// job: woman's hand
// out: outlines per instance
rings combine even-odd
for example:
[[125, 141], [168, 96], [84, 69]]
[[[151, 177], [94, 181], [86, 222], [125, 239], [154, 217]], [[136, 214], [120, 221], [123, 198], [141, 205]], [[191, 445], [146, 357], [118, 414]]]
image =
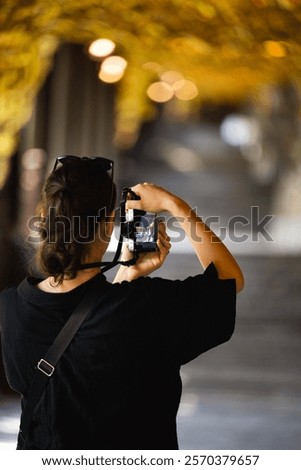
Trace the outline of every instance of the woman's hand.
[[[125, 266], [121, 266], [118, 271], [113, 282], [114, 283], [121, 282], [125, 280], [131, 281], [140, 277], [148, 275], [162, 266], [171, 248], [170, 239], [167, 234], [164, 223], [160, 222], [158, 229], [158, 239], [157, 241], [158, 251], [154, 252], [141, 253], [138, 258], [135, 265], [127, 267]], [[130, 260], [133, 256], [132, 251], [131, 253], [125, 244], [122, 253], [122, 260], [125, 261]]]
[[141, 184], [138, 184], [130, 188], [134, 191], [134, 193], [140, 197], [140, 200], [129, 199], [126, 204], [126, 209], [137, 209], [146, 211], [150, 212], [159, 213], [165, 211], [169, 212], [171, 208], [177, 200], [178, 198], [174, 195], [163, 188], [159, 186], [155, 185], [151, 183], [145, 183]]

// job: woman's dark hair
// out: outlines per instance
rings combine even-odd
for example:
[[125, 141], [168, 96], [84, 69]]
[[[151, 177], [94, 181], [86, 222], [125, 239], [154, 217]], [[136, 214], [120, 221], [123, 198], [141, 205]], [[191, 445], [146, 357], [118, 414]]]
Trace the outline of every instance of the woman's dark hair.
[[99, 226], [104, 230], [100, 235], [104, 235], [105, 227], [104, 223], [105, 217], [110, 215], [114, 209], [116, 198], [116, 188], [109, 174], [98, 166], [96, 160], [84, 160], [78, 159], [78, 161], [65, 164], [50, 174], [43, 188], [41, 200], [38, 206], [39, 215], [43, 216], [43, 222], [40, 228], [40, 235], [43, 240], [38, 250], [36, 259], [39, 270], [47, 276], [52, 276], [57, 284], [61, 284], [64, 279], [74, 279], [79, 268], [89, 251], [90, 243], [94, 241], [99, 232]]

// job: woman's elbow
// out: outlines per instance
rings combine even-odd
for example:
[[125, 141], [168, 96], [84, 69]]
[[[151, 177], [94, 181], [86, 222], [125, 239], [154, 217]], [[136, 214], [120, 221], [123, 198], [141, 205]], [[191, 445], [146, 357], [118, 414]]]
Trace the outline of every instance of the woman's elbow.
[[236, 293], [238, 293], [243, 290], [244, 286], [244, 277], [242, 273], [240, 272], [238, 276], [237, 275], [235, 279], [236, 281]]
[[243, 290], [245, 283], [244, 276], [239, 266], [238, 265], [236, 271], [235, 275], [236, 287], [236, 292], [237, 294], [241, 291]]

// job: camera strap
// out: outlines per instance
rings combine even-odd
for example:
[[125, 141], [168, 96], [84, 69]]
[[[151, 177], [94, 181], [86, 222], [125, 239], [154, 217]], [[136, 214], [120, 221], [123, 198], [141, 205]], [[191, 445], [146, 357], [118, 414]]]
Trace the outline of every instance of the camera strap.
[[108, 262], [104, 261], [82, 264], [79, 268], [79, 270], [92, 268], [97, 267], [101, 267], [103, 272], [105, 272], [119, 264], [125, 266], [131, 266], [135, 264], [138, 259], [139, 255], [137, 253], [133, 253], [133, 257], [127, 261], [123, 261], [119, 260], [120, 254], [121, 256], [123, 237], [124, 237], [122, 227], [125, 222], [126, 218], [126, 212], [125, 208], [128, 195], [130, 195], [132, 200], [133, 199], [137, 200], [141, 198], [135, 194], [130, 188], [126, 187], [122, 189], [122, 194], [119, 209], [120, 207], [120, 233], [117, 248], [113, 260]]

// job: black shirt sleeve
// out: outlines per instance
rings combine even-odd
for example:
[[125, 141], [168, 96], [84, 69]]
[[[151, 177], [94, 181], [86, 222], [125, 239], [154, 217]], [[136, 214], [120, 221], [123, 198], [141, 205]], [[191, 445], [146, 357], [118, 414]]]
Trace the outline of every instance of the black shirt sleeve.
[[[164, 331], [165, 346], [176, 361], [180, 364], [185, 364], [204, 352], [229, 340], [234, 330], [236, 307], [236, 285], [234, 279], [219, 280], [215, 266], [212, 262], [207, 268], [204, 273], [181, 281], [171, 281], [154, 278], [154, 289], [149, 290], [159, 303], [159, 309], [154, 304], [154, 311], [158, 316], [158, 321]], [[153, 299], [149, 298], [150, 304]]]

